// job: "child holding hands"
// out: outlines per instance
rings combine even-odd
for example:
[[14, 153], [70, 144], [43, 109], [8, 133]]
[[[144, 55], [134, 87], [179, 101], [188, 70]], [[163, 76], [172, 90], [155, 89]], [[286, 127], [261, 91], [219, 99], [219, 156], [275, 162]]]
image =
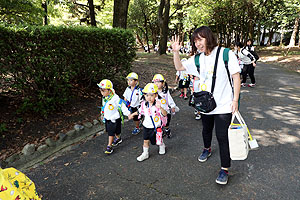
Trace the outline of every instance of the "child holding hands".
[[[149, 151], [150, 141], [152, 145], [156, 144], [156, 129], [162, 126], [162, 117], [166, 116], [167, 115], [166, 106], [165, 107], [158, 98], [158, 89], [156, 85], [152, 83], [148, 83], [143, 90], [145, 101], [143, 101], [141, 106], [138, 111], [138, 112], [133, 113], [127, 118], [132, 119], [136, 114], [137, 116], [140, 112], [140, 116], [144, 114], [143, 129], [143, 135], [144, 139], [143, 148], [143, 152], [138, 158], [137, 156], [137, 161], [141, 162], [142, 161], [149, 158]], [[162, 140], [162, 142], [159, 146], [159, 154], [165, 154], [165, 145]]]
[[[125, 91], [123, 95], [127, 105], [127, 106], [132, 114], [133, 113], [137, 111], [140, 105], [141, 98], [142, 96], [141, 89], [139, 88], [138, 79], [138, 74], [132, 72], [125, 78], [127, 78], [128, 86]], [[138, 116], [134, 116], [133, 119], [133, 120], [135, 124], [135, 128], [132, 132], [133, 135], [137, 135], [140, 131], [139, 123], [140, 123]]]
[[103, 79], [99, 84], [97, 84], [100, 89], [101, 95], [103, 96], [102, 101], [101, 115], [101, 119], [105, 124], [106, 131], [108, 134], [108, 144], [106, 149], [104, 153], [109, 154], [113, 153], [113, 148], [111, 148], [118, 145], [122, 142], [121, 135], [121, 123], [122, 113], [127, 116], [131, 113], [130, 112], [126, 106], [120, 98], [115, 92], [113, 88], [113, 85], [111, 81], [107, 79]]

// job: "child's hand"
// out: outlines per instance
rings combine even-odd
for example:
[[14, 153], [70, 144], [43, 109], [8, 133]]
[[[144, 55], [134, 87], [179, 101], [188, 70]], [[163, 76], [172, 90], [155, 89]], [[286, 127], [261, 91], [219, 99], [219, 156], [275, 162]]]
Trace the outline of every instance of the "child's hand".
[[171, 108], [171, 112], [174, 113], [175, 113], [175, 107], [173, 108]]
[[155, 105], [156, 105], [157, 108], [161, 109], [161, 102], [159, 101], [157, 101]]
[[133, 119], [133, 114], [129, 114], [131, 115], [128, 115], [128, 119], [130, 120]]

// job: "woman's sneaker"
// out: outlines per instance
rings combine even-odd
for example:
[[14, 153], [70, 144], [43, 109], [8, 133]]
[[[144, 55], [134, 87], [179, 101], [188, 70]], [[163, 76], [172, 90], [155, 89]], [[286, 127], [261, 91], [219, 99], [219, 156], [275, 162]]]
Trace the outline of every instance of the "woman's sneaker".
[[137, 156], [137, 161], [141, 162], [149, 158], [149, 153], [147, 153], [143, 152], [138, 158]]
[[216, 183], [224, 185], [227, 184], [228, 180], [228, 171], [227, 171], [223, 169], [221, 169], [218, 176], [216, 180]]
[[248, 83], [248, 87], [255, 87], [255, 84], [251, 84], [253, 83], [249, 84]]
[[112, 145], [113, 147], [118, 146], [121, 142], [122, 144], [122, 140], [120, 136], [120, 138], [116, 138], [115, 136], [114, 142], [113, 140]]
[[188, 99], [187, 95], [184, 95], [184, 98], [185, 100]]
[[242, 88], [243, 87], [246, 87], [246, 84], [245, 83], [241, 83]]
[[184, 95], [182, 92], [181, 95], [178, 97], [182, 98]]
[[110, 154], [113, 153], [113, 150], [111, 146], [107, 146], [107, 147], [104, 153], [106, 154]]
[[202, 153], [198, 158], [198, 161], [203, 162], [205, 162], [208, 158], [209, 157], [211, 156], [211, 148], [207, 149], [205, 148]]
[[139, 128], [135, 128], [132, 132], [132, 135], [137, 135], [140, 131], [140, 129]]

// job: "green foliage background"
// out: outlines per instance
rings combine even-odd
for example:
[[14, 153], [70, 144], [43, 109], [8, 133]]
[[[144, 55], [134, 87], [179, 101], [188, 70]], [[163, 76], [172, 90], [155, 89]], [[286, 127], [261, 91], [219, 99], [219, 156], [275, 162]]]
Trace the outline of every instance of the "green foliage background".
[[1, 78], [6, 79], [13, 83], [11, 86], [16, 92], [24, 97], [22, 106], [19, 111], [32, 111], [45, 115], [68, 102], [72, 95], [72, 89], [75, 85], [85, 87], [95, 87], [96, 83], [104, 78], [119, 81], [130, 71], [131, 63], [135, 56], [135, 39], [130, 31], [119, 29], [103, 29], [87, 27], [62, 27], [46, 26], [10, 27], [0, 26], [0, 72]]

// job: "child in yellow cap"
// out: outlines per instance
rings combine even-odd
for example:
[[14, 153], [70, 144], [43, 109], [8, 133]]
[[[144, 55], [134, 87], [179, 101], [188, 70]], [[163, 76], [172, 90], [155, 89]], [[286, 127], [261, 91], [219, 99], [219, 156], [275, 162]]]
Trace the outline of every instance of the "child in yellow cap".
[[[158, 89], [156, 85], [152, 83], [148, 83], [143, 90], [144, 95], [145, 99], [146, 100], [141, 103], [141, 106], [137, 112], [131, 114], [128, 118], [131, 119], [136, 115], [140, 114], [139, 118], [142, 114], [144, 116], [143, 125], [143, 136], [144, 140], [143, 147], [143, 152], [138, 158], [137, 156], [137, 161], [141, 162], [142, 161], [149, 158], [149, 149], [150, 141], [152, 145], [156, 145], [156, 133], [158, 129], [162, 127], [162, 123], [163, 118], [167, 115], [166, 106], [162, 104], [158, 97], [157, 89]], [[159, 154], [165, 154], [165, 145], [161, 139], [161, 143], [159, 146]]]
[[[134, 72], [132, 72], [125, 78], [127, 78], [128, 86], [125, 91], [123, 95], [127, 105], [127, 106], [132, 114], [133, 113], [137, 111], [140, 105], [140, 103], [142, 95], [141, 89], [139, 87], [138, 76], [139, 75]], [[140, 131], [140, 126], [139, 128], [140, 121], [138, 118], [138, 116], [134, 116], [133, 120], [135, 125], [135, 129], [132, 132], [133, 135], [137, 135]]]
[[107, 79], [103, 79], [99, 84], [97, 84], [100, 89], [101, 95], [103, 96], [102, 101], [101, 115], [101, 119], [105, 124], [106, 131], [108, 134], [108, 143], [107, 147], [105, 151], [105, 154], [110, 154], [114, 151], [112, 147], [118, 146], [122, 141], [121, 136], [121, 122], [122, 114], [123, 114], [127, 116], [131, 113], [130, 112], [126, 106], [120, 98], [115, 92], [113, 88], [113, 85], [111, 81]]
[[166, 137], [171, 138], [171, 130], [169, 127], [171, 120], [171, 114], [175, 114], [175, 110], [177, 113], [178, 111], [179, 110], [170, 94], [168, 87], [168, 85], [165, 80], [165, 79], [162, 74], [156, 74], [153, 78], [152, 82], [158, 87], [158, 95], [162, 97], [165, 100], [162, 100], [162, 104], [166, 104], [167, 112], [167, 123], [164, 127], [164, 133], [168, 136]]

